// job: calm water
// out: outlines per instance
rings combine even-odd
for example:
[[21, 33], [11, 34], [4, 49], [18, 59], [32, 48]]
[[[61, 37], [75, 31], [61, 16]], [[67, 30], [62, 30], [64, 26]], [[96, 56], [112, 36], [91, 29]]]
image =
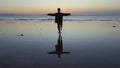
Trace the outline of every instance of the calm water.
[[[37, 16], [33, 17], [29, 16], [30, 17], [23, 16], [25, 17], [18, 16], [20, 17], [8, 16], [1, 16], [0, 19], [0, 68], [120, 68], [120, 21], [120, 17], [116, 16], [112, 17], [100, 16], [101, 17], [91, 16], [79, 16], [69, 17], [64, 19], [64, 26], [61, 35], [59, 35], [57, 31], [56, 26], [52, 17], [41, 17]], [[115, 25], [116, 27], [114, 28], [111, 26]], [[22, 37], [21, 33], [22, 34], [24, 35]]]

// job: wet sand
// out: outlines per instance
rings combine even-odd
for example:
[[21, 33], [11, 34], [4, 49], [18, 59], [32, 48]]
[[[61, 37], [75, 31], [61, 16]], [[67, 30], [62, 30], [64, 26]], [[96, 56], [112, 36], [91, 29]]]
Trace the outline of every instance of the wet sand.
[[[71, 21], [65, 21], [64, 24], [62, 33], [60, 38], [58, 32], [56, 28], [56, 24], [52, 21], [40, 23], [38, 22], [32, 23], [34, 22], [21, 22], [17, 21], [19, 22], [11, 23], [7, 22], [7, 23], [0, 22], [0, 68], [120, 68], [120, 41], [119, 43], [120, 37], [120, 24], [119, 22], [111, 21], [81, 21], [77, 22]], [[61, 51], [69, 52], [69, 54], [61, 54], [59, 53], [61, 57], [58, 57], [58, 54], [49, 54], [49, 52], [56, 51], [57, 49]], [[58, 41], [59, 37], [61, 40], [63, 45], [57, 48], [56, 49], [56, 45], [61, 42]], [[113, 28], [113, 25], [117, 26]]]

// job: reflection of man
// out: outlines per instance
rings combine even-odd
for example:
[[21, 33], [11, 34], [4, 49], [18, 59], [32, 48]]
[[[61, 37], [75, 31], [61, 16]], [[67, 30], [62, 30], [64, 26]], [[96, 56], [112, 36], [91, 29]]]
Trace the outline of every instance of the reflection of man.
[[57, 40], [57, 45], [55, 45], [55, 51], [49, 52], [47, 53], [52, 54], [57, 54], [59, 59], [61, 56], [61, 54], [69, 54], [71, 52], [64, 52], [63, 49], [63, 45], [62, 38], [61, 34], [59, 34], [58, 41]]
[[60, 34], [60, 28], [62, 30], [63, 17], [63, 16], [67, 16], [71, 14], [69, 13], [62, 13], [60, 12], [60, 8], [56, 9], [59, 11], [56, 13], [48, 13], [47, 15], [51, 16], [55, 16], [55, 23], [57, 23], [57, 27]]

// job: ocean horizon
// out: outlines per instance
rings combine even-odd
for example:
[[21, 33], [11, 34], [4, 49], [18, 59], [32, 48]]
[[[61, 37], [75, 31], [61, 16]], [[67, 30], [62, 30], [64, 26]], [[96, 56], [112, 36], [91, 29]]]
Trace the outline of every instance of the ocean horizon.
[[[1, 14], [0, 17], [0, 21], [5, 21], [3, 22], [8, 21], [14, 21], [12, 22], [17, 21], [34, 21], [32, 22], [37, 21], [39, 22], [40, 21], [44, 22], [45, 21], [54, 21], [55, 18], [50, 16], [44, 15], [33, 15], [19, 14]], [[94, 16], [89, 15], [91, 16], [87, 15], [89, 16], [84, 15], [86, 16], [78, 15], [72, 15], [70, 16], [64, 17], [64, 19], [62, 20], [67, 21], [116, 21], [120, 22], [120, 16], [100, 16], [102, 15]]]

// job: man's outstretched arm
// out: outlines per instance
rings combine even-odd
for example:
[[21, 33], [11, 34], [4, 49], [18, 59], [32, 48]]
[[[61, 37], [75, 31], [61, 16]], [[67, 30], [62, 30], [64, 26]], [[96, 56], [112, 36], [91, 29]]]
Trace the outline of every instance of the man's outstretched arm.
[[70, 13], [63, 13], [63, 17], [64, 16], [72, 15]]
[[55, 16], [57, 14], [53, 13], [49, 13], [46, 15], [51, 16]]

